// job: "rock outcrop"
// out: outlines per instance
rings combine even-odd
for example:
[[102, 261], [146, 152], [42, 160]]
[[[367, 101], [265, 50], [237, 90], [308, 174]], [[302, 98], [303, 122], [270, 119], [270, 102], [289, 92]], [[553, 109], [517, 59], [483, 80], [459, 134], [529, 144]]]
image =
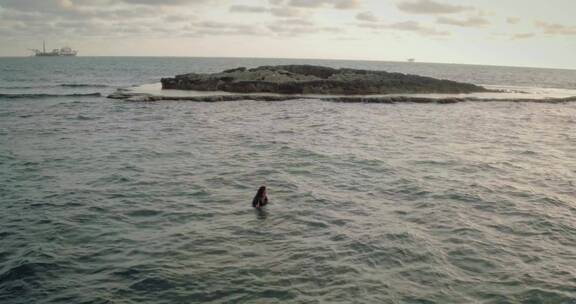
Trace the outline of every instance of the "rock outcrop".
[[311, 94], [324, 95], [364, 95], [387, 94], [424, 93], [463, 93], [486, 92], [490, 90], [477, 85], [414, 75], [376, 71], [352, 69], [336, 69], [327, 67], [307, 65], [282, 65], [278, 66], [265, 66], [249, 69], [243, 67], [212, 74], [189, 74], [179, 75], [173, 78], [165, 78], [161, 80], [163, 89], [170, 89], [204, 91], [221, 91], [239, 93]]

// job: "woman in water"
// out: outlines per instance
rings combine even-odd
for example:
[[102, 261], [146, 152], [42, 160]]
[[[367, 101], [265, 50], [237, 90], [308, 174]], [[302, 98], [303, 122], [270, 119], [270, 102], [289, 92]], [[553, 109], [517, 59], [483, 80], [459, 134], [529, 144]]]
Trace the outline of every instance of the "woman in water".
[[259, 209], [263, 207], [268, 204], [268, 200], [265, 186], [261, 186], [258, 190], [257, 193], [254, 198], [252, 204], [253, 207]]

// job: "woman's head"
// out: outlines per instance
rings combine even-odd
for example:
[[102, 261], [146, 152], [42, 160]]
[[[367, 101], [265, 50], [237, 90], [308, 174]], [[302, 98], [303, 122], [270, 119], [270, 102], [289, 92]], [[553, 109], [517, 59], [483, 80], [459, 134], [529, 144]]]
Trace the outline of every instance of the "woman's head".
[[257, 195], [258, 197], [265, 196], [266, 194], [266, 188], [265, 186], [261, 186], [258, 190]]

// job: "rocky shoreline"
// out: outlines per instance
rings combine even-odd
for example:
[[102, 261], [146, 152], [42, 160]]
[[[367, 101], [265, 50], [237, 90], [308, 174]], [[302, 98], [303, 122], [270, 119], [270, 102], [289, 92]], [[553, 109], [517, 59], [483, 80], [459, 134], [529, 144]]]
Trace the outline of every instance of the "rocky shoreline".
[[118, 91], [108, 96], [111, 99], [116, 99], [132, 102], [184, 101], [199, 102], [219, 102], [248, 100], [261, 101], [277, 101], [302, 100], [302, 99], [344, 103], [367, 103], [386, 104], [407, 103], [452, 104], [466, 102], [521, 102], [544, 103], [559, 103], [576, 102], [576, 96], [563, 98], [544, 98], [540, 99], [522, 98], [501, 99], [491, 98], [463, 97], [442, 97], [438, 98], [430, 97], [404, 96], [323, 96], [273, 95], [261, 94], [257, 95], [237, 94], [223, 95], [189, 96], [172, 96], [156, 95], [141, 93], [135, 93], [127, 91]]
[[354, 95], [434, 93], [451, 94], [491, 92], [486, 88], [472, 84], [407, 74], [355, 69], [336, 69], [328, 67], [308, 65], [281, 65], [277, 66], [265, 66], [249, 69], [243, 67], [212, 74], [202, 74], [192, 73], [161, 79], [163, 89], [206, 91], [220, 91], [245, 94], [252, 93], [296, 94], [335, 95]]

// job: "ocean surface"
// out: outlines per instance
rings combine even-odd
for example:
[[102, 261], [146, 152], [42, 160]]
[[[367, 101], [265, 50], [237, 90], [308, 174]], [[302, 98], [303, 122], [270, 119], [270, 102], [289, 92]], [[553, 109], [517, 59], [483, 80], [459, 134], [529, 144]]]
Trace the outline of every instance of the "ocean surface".
[[[212, 72], [239, 66], [298, 63], [383, 70], [418, 74], [487, 85], [576, 91], [576, 71], [486, 66], [382, 62], [258, 59], [144, 58], [77, 58], [0, 58], [0, 304], [27, 303], [403, 303], [576, 303], [576, 103], [555, 104], [499, 102], [469, 102], [450, 105], [422, 104], [345, 104], [308, 100], [273, 102], [240, 101], [217, 103], [174, 102], [132, 103], [104, 98], [117, 89], [157, 83], [161, 77], [190, 72]], [[263, 212], [251, 209], [251, 200], [259, 185], [267, 185], [271, 203]]]

